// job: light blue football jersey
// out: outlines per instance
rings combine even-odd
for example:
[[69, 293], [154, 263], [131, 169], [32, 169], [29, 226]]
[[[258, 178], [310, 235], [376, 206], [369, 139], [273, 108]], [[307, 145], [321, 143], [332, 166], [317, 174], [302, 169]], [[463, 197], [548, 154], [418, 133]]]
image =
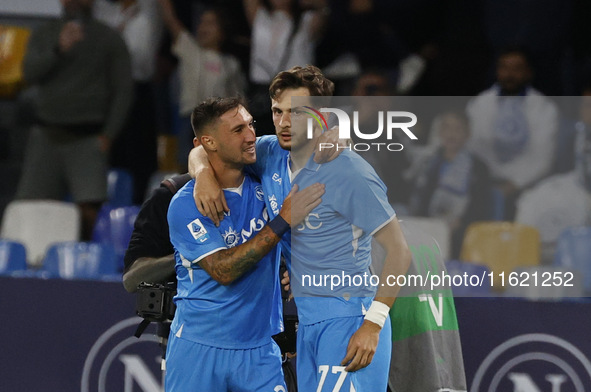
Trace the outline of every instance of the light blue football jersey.
[[[271, 219], [278, 215], [284, 201], [291, 189], [288, 164], [289, 164], [289, 151], [282, 149], [280, 146], [276, 136], [271, 135], [267, 135], [258, 138], [256, 143], [257, 159], [256, 163], [246, 166], [245, 171], [251, 173], [260, 178], [264, 193], [266, 205]], [[286, 232], [282, 238], [280, 246], [289, 268], [290, 263], [291, 249], [291, 242], [290, 233]]]
[[386, 187], [369, 164], [355, 153], [345, 149], [334, 161], [318, 165], [311, 158], [294, 180], [301, 190], [316, 182], [325, 184], [325, 193], [319, 206], [315, 208], [299, 226], [292, 228], [292, 288], [298, 308], [300, 323], [311, 324], [332, 318], [363, 315], [370, 305], [377, 289], [377, 282], [372, 280], [369, 268], [371, 263], [371, 237], [395, 217], [395, 213], [387, 200]]
[[259, 261], [253, 268], [231, 284], [224, 286], [213, 280], [209, 274], [198, 265], [200, 260], [218, 251], [239, 245], [254, 237], [264, 226], [269, 219], [266, 209], [261, 185], [247, 174], [240, 188], [224, 192], [230, 211], [217, 227], [197, 210], [193, 197], [194, 180], [188, 182], [172, 199], [168, 213], [171, 241], [175, 249], [176, 268], [178, 283], [177, 294], [174, 300], [178, 308], [171, 328], [175, 335], [198, 343], [220, 348], [237, 349], [254, 348], [268, 343], [271, 336], [283, 330], [281, 296], [279, 280], [279, 254], [276, 247]]
[[[311, 159], [293, 181], [302, 189], [315, 183], [325, 183], [325, 193], [319, 206], [311, 212], [304, 222], [283, 237], [281, 243], [283, 253], [288, 261], [293, 260], [291, 267], [292, 290], [296, 299], [300, 323], [312, 323], [336, 317], [361, 315], [369, 306], [377, 288], [368, 281], [369, 269], [371, 262], [371, 236], [396, 216], [388, 201], [385, 186], [372, 167], [356, 153], [346, 150], [334, 161], [318, 165]], [[261, 179], [268, 209], [273, 217], [277, 215], [284, 199], [292, 188], [289, 179], [289, 152], [281, 148], [275, 136], [263, 136], [257, 140], [257, 162], [248, 168]], [[351, 284], [331, 287], [334, 277], [351, 277]], [[364, 278], [358, 287], [359, 277]]]

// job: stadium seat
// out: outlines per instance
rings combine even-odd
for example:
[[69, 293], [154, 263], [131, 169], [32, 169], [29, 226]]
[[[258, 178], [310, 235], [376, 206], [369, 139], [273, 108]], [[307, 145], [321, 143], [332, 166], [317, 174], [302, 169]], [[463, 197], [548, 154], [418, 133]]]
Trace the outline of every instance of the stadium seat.
[[134, 223], [140, 208], [139, 206], [113, 207], [105, 203], [99, 212], [93, 233], [93, 241], [110, 245], [114, 248], [118, 263], [119, 268], [123, 269], [123, 259], [130, 240], [133, 229]]
[[112, 206], [118, 207], [133, 205], [133, 191], [134, 193], [133, 176], [129, 171], [124, 169], [115, 168], [108, 171], [108, 203]]
[[[491, 295], [490, 269], [486, 266], [478, 264], [459, 261], [461, 260], [450, 260], [445, 262], [447, 272], [452, 278], [452, 282], [460, 282], [460, 279], [454, 279], [455, 276], [462, 276], [461, 284], [452, 284], [452, 290], [455, 297], [485, 297]], [[476, 278], [471, 278], [474, 276], [478, 277], [478, 281]]]
[[577, 272], [582, 275], [584, 289], [587, 293], [591, 293], [591, 227], [572, 227], [564, 230], [559, 237], [556, 248], [554, 261], [553, 265], [557, 267], [563, 267], [571, 270]]
[[16, 272], [27, 271], [26, 254], [26, 250], [24, 245], [20, 242], [0, 239], [0, 275], [10, 275]]
[[432, 236], [437, 242], [441, 251], [441, 254], [444, 260], [450, 259], [451, 234], [448, 225], [444, 220], [436, 218], [419, 217], [409, 216], [399, 217], [399, 222], [407, 222], [410, 227], [414, 227]]
[[522, 266], [535, 266], [540, 264], [540, 235], [536, 228], [529, 226], [511, 222], [477, 222], [472, 224], [467, 228], [462, 245], [460, 257], [462, 261], [471, 262], [487, 266], [494, 274], [494, 287], [501, 289], [498, 275], [503, 272], [506, 278], [514, 268]]
[[52, 245], [49, 249], [43, 261], [43, 265], [40, 271], [40, 276], [48, 278], [77, 279], [96, 279], [109, 278], [115, 275], [119, 278], [117, 262], [114, 250], [112, 246], [108, 244], [104, 244], [88, 242], [65, 242]]
[[506, 287], [505, 296], [524, 298], [532, 300], [559, 301], [570, 298], [579, 298], [584, 295], [583, 282], [581, 276], [566, 268], [553, 266], [530, 266], [528, 267], [516, 267], [512, 273], [513, 282], [506, 281]]
[[5, 239], [21, 242], [26, 247], [27, 262], [30, 267], [39, 267], [46, 252], [48, 246], [54, 243], [68, 241], [79, 241], [80, 229], [80, 212], [75, 204], [60, 201], [46, 200], [17, 200], [10, 203], [5, 209], [0, 236]]

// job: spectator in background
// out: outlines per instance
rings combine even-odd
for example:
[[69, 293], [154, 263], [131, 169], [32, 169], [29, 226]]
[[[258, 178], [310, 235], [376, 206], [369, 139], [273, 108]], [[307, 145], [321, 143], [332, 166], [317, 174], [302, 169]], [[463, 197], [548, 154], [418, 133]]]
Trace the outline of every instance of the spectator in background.
[[452, 242], [452, 258], [458, 258], [465, 230], [470, 223], [479, 220], [489, 220], [492, 216], [492, 191], [490, 175], [487, 166], [466, 148], [467, 143], [470, 137], [470, 131], [468, 121], [465, 115], [455, 112], [447, 112], [439, 116], [437, 129], [440, 145], [434, 154], [427, 160], [417, 177], [410, 199], [410, 212], [414, 215], [442, 218], [446, 221], [450, 229]]
[[187, 157], [192, 146], [193, 132], [191, 128], [189, 116], [194, 108], [208, 97], [213, 96], [225, 97], [243, 94], [245, 87], [245, 80], [238, 61], [235, 57], [222, 52], [222, 47], [226, 38], [224, 24], [225, 16], [220, 9], [211, 8], [203, 12], [194, 37], [189, 32], [176, 16], [171, 0], [158, 0], [161, 7], [162, 18], [172, 37], [172, 52], [179, 60], [180, 95], [179, 112], [181, 124], [179, 131], [179, 162], [186, 166]]
[[[319, 42], [316, 50], [317, 64], [331, 79], [335, 80], [336, 95], [346, 95], [363, 71], [367, 69], [378, 68], [384, 70], [395, 82], [395, 93], [406, 94], [412, 89], [422, 76], [426, 68], [427, 61], [434, 57], [436, 51], [432, 45], [426, 45], [422, 42], [412, 45], [401, 36], [400, 21], [400, 11], [410, 5], [401, 6], [399, 2], [371, 0], [330, 1], [330, 16], [327, 21], [325, 31]], [[422, 13], [420, 19], [423, 23], [426, 15]], [[416, 28], [416, 23], [412, 26], [414, 31], [423, 31]], [[412, 5], [410, 8], [420, 8]]]
[[271, 104], [268, 91], [269, 85], [274, 76], [280, 71], [297, 65], [304, 66], [315, 62], [314, 53], [315, 43], [321, 35], [329, 13], [328, 0], [242, 0], [247, 20], [251, 28], [250, 80], [249, 96], [251, 100], [249, 107], [252, 114], [257, 120], [258, 126], [263, 132], [272, 133], [274, 126], [269, 111]]
[[124, 168], [130, 171], [134, 180], [134, 189], [133, 204], [142, 204], [151, 174], [158, 169], [157, 156], [157, 133], [155, 111], [155, 102], [152, 82], [156, 65], [156, 54], [161, 36], [161, 29], [159, 15], [154, 12], [156, 5], [155, 0], [118, 0], [114, 1], [102, 0], [96, 0], [94, 10], [95, 17], [121, 33], [130, 54], [134, 84], [134, 101], [127, 123], [118, 138], [114, 141], [110, 159], [110, 166]]
[[33, 128], [28, 144], [23, 169], [16, 197], [20, 199], [64, 199], [69, 191], [73, 199], [80, 207], [82, 219], [82, 239], [89, 241], [99, 208], [107, 195], [107, 160], [110, 147], [125, 123], [132, 98], [132, 89], [130, 59], [124, 42], [117, 32], [92, 18], [91, 13], [93, 0], [61, 0], [63, 17], [37, 29], [30, 38], [23, 67], [26, 82], [39, 86], [39, 93], [37, 117], [38, 125]]
[[515, 201], [521, 191], [533, 185], [538, 181], [549, 174], [552, 164], [552, 157], [554, 153], [558, 122], [558, 110], [555, 104], [531, 86], [533, 71], [527, 55], [522, 48], [509, 47], [497, 59], [497, 82], [490, 88], [471, 100], [467, 107], [472, 133], [468, 147], [489, 166], [496, 185], [503, 193], [506, 203], [506, 219], [513, 220], [515, 211]]
[[550, 264], [554, 258], [556, 243], [562, 231], [571, 226], [578, 226], [591, 225], [591, 88], [584, 92], [580, 106], [580, 120], [577, 124], [576, 142], [574, 143], [575, 169], [568, 173], [556, 175], [544, 180], [533, 188], [522, 194], [518, 201], [516, 218], [517, 222], [533, 226], [539, 230], [542, 244], [542, 263]]
[[[578, 94], [579, 90], [575, 81], [574, 60], [572, 43], [576, 43], [576, 33], [587, 33], [588, 30], [573, 30], [578, 27], [573, 22], [578, 12], [586, 25], [589, 8], [584, 4], [588, 1], [580, 1], [546, 0], [542, 3], [528, 0], [518, 0], [504, 1], [487, 0], [466, 3], [485, 4], [480, 7], [478, 15], [483, 18], [481, 22], [487, 42], [482, 44], [491, 47], [496, 55], [500, 54], [507, 45], [518, 44], [526, 48], [531, 61], [535, 64], [536, 76], [535, 84], [537, 89], [547, 95], [561, 95]], [[587, 40], [585, 35], [582, 39]]]

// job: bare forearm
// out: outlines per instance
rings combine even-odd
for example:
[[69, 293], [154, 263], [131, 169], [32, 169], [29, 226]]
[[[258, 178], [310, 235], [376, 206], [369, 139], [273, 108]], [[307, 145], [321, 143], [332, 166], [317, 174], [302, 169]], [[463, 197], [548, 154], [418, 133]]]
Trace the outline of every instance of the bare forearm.
[[297, 185], [295, 185], [284, 201], [278, 216], [266, 224], [256, 236], [244, 243], [236, 247], [219, 251], [201, 260], [198, 264], [209, 273], [211, 277], [221, 284], [228, 285], [248, 271], [280, 241], [282, 235], [295, 225], [299, 224], [311, 210], [320, 204], [322, 194], [324, 194], [324, 185], [316, 183], [297, 193]]
[[161, 12], [162, 19], [164, 23], [170, 32], [170, 33], [175, 41], [178, 36], [185, 28], [177, 17], [172, 4], [169, 0], [160, 0]]
[[192, 178], [196, 178], [196, 177], [201, 170], [211, 169], [211, 165], [208, 159], [207, 154], [202, 146], [197, 146], [190, 151], [188, 165], [189, 173]]
[[[411, 252], [406, 248], [397, 250], [386, 256], [385, 264], [380, 277], [380, 282], [389, 282], [388, 277], [391, 276], [397, 277], [403, 275], [405, 275], [409, 267], [411, 260]], [[401, 288], [397, 285], [392, 285], [384, 284], [379, 287], [376, 294], [375, 299], [391, 307]]]
[[158, 258], [143, 257], [136, 260], [128, 271], [123, 276], [123, 285], [128, 292], [135, 292], [138, 286], [141, 282], [164, 283], [172, 276], [175, 274], [175, 259], [173, 254]]
[[243, 0], [243, 7], [245, 11], [245, 15], [248, 22], [251, 27], [253, 25], [257, 10], [258, 9], [260, 5], [260, 1], [258, 0]]
[[[386, 250], [386, 256], [384, 266], [380, 278], [380, 282], [389, 282], [388, 277], [391, 276], [397, 277], [401, 275], [405, 275], [410, 265], [412, 259], [412, 255], [400, 228], [398, 221], [395, 217], [393, 220], [376, 233], [375, 238], [380, 245]], [[400, 290], [399, 285], [393, 285], [383, 284], [378, 287], [375, 299], [391, 307]]]
[[229, 285], [248, 271], [268, 253], [279, 242], [280, 237], [276, 234], [266, 225], [255, 237], [245, 243], [233, 248], [222, 250], [200, 261], [200, 266], [207, 271], [212, 278], [223, 285]]

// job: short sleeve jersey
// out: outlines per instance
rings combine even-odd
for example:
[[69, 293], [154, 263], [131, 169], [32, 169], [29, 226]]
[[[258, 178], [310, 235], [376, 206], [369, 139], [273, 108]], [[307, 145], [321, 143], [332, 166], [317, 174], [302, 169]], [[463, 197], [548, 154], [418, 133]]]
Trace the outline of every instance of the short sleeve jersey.
[[176, 267], [178, 286], [175, 300], [177, 310], [171, 329], [178, 336], [201, 344], [230, 349], [245, 349], [258, 347], [269, 342], [272, 335], [280, 332], [283, 328], [282, 322], [281, 295], [279, 281], [279, 259], [276, 247], [259, 261], [253, 268], [231, 284], [224, 286], [215, 281], [198, 263], [204, 258], [217, 252], [243, 244], [256, 235], [264, 226], [269, 219], [266, 209], [261, 185], [247, 174], [240, 188], [224, 191], [230, 211], [217, 228], [210, 220], [199, 213], [193, 199], [194, 180], [189, 181], [172, 199], [168, 213], [171, 241], [175, 249]]
[[296, 177], [293, 182], [303, 189], [317, 182], [325, 184], [325, 192], [320, 205], [313, 210], [299, 226], [292, 228], [292, 288], [295, 297], [301, 323], [310, 324], [332, 318], [362, 315], [371, 303], [377, 287], [371, 284], [369, 267], [371, 263], [371, 237], [395, 217], [395, 213], [388, 201], [386, 194], [386, 187], [369, 164], [355, 153], [345, 150], [333, 161], [323, 164], [316, 164], [312, 158]]

